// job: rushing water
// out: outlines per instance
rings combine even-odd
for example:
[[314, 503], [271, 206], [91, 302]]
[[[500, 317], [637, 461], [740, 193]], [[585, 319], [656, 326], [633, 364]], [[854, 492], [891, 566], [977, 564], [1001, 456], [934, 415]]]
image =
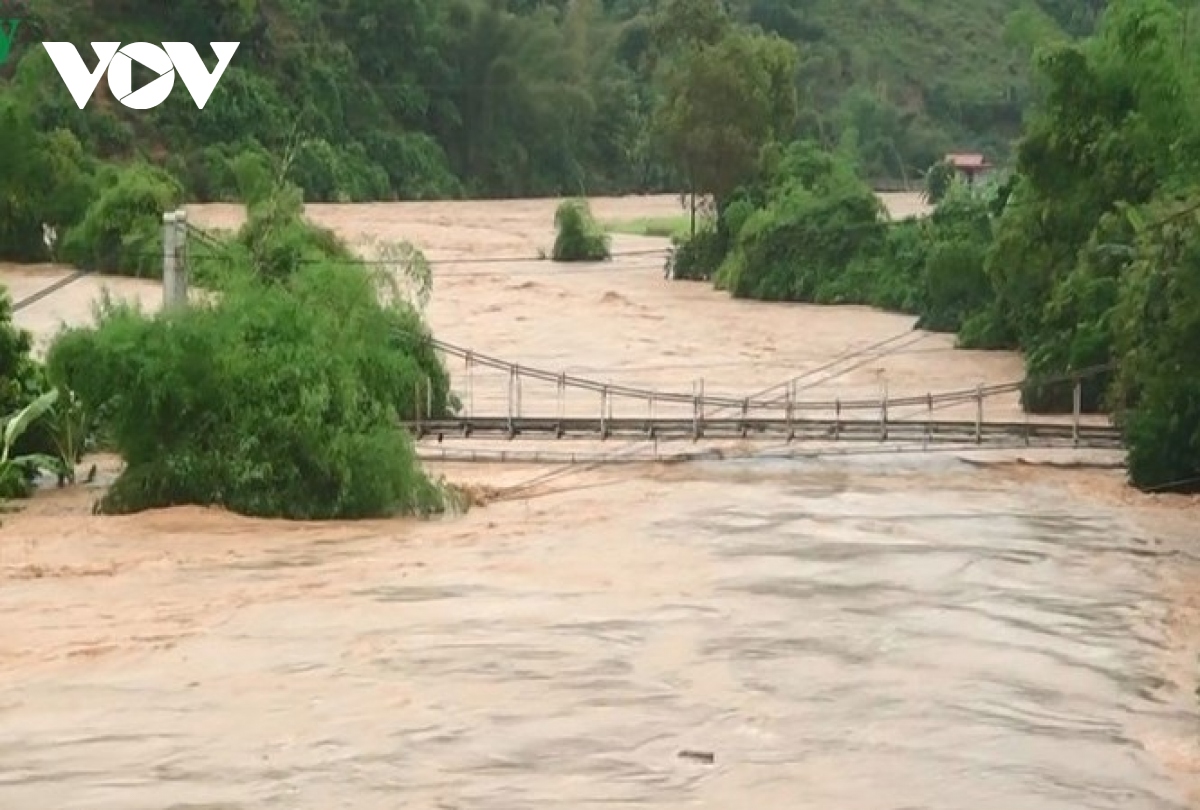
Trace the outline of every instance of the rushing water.
[[[1020, 484], [947, 462], [853, 464], [739, 465], [604, 475], [571, 492], [481, 509], [455, 521], [286, 528], [194, 511], [171, 524], [128, 521], [71, 538], [96, 558], [142, 542], [146, 556], [98, 577], [49, 570], [37, 578], [0, 580], [0, 615], [13, 617], [0, 647], [0, 809], [161, 810], [168, 808], [480, 808], [685, 807], [840, 810], [1002, 810], [1161, 809], [1185, 807], [1180, 787], [1141, 743], [1146, 733], [1191, 735], [1190, 700], [1165, 682], [1163, 570], [1181, 564], [1172, 550], [1117, 508], [1077, 499], [1047, 484]], [[712, 763], [678, 755], [683, 749], [713, 753]]]

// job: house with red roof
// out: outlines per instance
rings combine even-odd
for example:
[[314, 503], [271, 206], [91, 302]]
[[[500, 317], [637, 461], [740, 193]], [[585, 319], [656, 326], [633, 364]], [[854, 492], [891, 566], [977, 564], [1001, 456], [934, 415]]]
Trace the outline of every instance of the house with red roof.
[[983, 154], [971, 153], [950, 153], [945, 156], [945, 162], [952, 166], [958, 174], [965, 177], [968, 183], [973, 183], [978, 178], [986, 176], [994, 167]]

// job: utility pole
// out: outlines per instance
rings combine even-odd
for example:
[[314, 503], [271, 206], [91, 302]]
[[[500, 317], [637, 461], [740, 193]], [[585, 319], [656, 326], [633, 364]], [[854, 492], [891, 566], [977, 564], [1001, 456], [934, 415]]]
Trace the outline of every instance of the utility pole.
[[187, 219], [185, 210], [181, 209], [163, 214], [163, 309], [181, 308], [187, 304], [188, 292], [187, 264], [185, 255]]
[[175, 241], [177, 237], [177, 232], [175, 219], [176, 215], [174, 211], [163, 213], [163, 270], [162, 274], [163, 296], [163, 308], [168, 309], [172, 307], [176, 299], [175, 291], [177, 282]]

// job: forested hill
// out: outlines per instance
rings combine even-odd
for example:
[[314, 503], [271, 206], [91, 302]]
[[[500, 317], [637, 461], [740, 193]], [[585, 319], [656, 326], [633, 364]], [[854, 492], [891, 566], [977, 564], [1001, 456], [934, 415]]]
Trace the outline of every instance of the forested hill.
[[[12, 56], [0, 71], [6, 95], [31, 112], [41, 132], [65, 126], [77, 134], [86, 152], [106, 157], [150, 156], [182, 179], [193, 199], [220, 199], [234, 196], [233, 158], [255, 150], [290, 158], [290, 174], [313, 200], [607, 193], [680, 187], [653, 151], [649, 125], [658, 91], [654, 68], [663, 15], [696, 22], [705, 0], [174, 0], [168, 3], [133, 0], [32, 0], [0, 17], [25, 17]], [[912, 180], [949, 149], [979, 149], [1002, 159], [1018, 131], [1028, 94], [1026, 66], [1031, 45], [1048, 36], [1075, 36], [1089, 32], [1104, 0], [730, 0], [728, 14], [799, 45], [797, 133], [827, 143], [856, 144], [864, 173], [879, 180]], [[180, 87], [155, 111], [132, 111], [112, 102], [105, 81], [83, 112], [74, 105], [39, 41], [71, 40], [94, 62], [87, 41], [193, 41], [211, 66], [210, 40], [242, 43], [203, 112]]]

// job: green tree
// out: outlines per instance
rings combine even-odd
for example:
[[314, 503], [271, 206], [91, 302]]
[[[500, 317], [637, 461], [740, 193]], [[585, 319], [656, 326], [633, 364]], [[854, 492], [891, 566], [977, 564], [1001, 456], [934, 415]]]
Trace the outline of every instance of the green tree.
[[882, 181], [901, 179], [953, 144], [1005, 155], [1030, 95], [1026, 57], [1046, 29], [1070, 38], [1091, 32], [1100, 0], [1027, 0], [1015, 13], [1007, 0], [939, 0], [878, 3], [801, 0], [295, 0], [183, 0], [161, 8], [141, 0], [30, 2], [22, 32], [55, 32], [55, 38], [79, 42], [128, 39], [241, 42], [241, 47], [203, 111], [181, 89], [154, 111], [125, 110], [101, 83], [86, 111], [74, 105], [34, 34], [16, 43], [2, 80], [42, 134], [67, 128], [90, 154], [123, 161], [140, 159], [171, 167], [192, 199], [232, 199], [237, 191], [227, 163], [239, 152], [261, 149], [282, 156], [303, 143], [326, 143], [335, 172], [297, 171], [308, 200], [415, 197], [542, 195], [678, 189], [680, 172], [667, 172], [644, 130], [661, 91], [658, 71], [682, 50], [715, 45], [731, 33], [776, 35], [801, 50], [795, 78], [804, 100], [801, 120], [781, 138], [810, 137], [828, 148], [855, 130], [865, 171]]
[[732, 237], [732, 250], [718, 272], [716, 283], [736, 296], [768, 300], [836, 302], [839, 297], [841, 277], [857, 262], [878, 254], [885, 236], [881, 202], [843, 157], [822, 151], [815, 143], [797, 142], [776, 154], [767, 153], [765, 163], [766, 186], [750, 195], [761, 199], [761, 204], [747, 206], [745, 222], [737, 226]]
[[[796, 115], [795, 75], [797, 59], [796, 48], [778, 37], [733, 30], [711, 44], [703, 42], [685, 44], [663, 67], [659, 99], [654, 114], [654, 126], [663, 152], [684, 176], [691, 194], [710, 194], [720, 203], [753, 175], [761, 152], [767, 144], [790, 133]], [[694, 200], [691, 231], [695, 232]]]
[[924, 196], [927, 201], [935, 204], [941, 202], [949, 191], [955, 179], [956, 172], [954, 166], [946, 160], [939, 160], [926, 170], [924, 188]]
[[1135, 217], [1140, 229], [1137, 236], [1138, 258], [1122, 279], [1122, 296], [1114, 318], [1117, 351], [1123, 360], [1113, 393], [1117, 414], [1126, 434], [1129, 448], [1129, 471], [1132, 482], [1143, 488], [1200, 492], [1200, 278], [1200, 191], [1192, 191], [1183, 202], [1157, 201]]
[[[1106, 217], [1122, 205], [1143, 205], [1177, 177], [1196, 172], [1196, 89], [1194, 59], [1178, 35], [1183, 23], [1180, 11], [1167, 0], [1130, 0], [1109, 9], [1096, 36], [1080, 43], [1063, 43], [1042, 52], [1038, 68], [1043, 97], [1018, 148], [1017, 176], [986, 265], [995, 291], [987, 325], [973, 324], [971, 337], [987, 335], [1026, 350], [1031, 376], [1064, 374], [1114, 357], [1106, 315], [1115, 301], [1113, 281], [1122, 274], [1122, 261], [1099, 260], [1096, 251], [1115, 235], [1102, 233]], [[1070, 385], [1027, 389], [1025, 403], [1035, 410], [1066, 410], [1072, 406]], [[1085, 399], [1090, 408], [1100, 407], [1107, 378], [1096, 378], [1089, 385]]]
[[80, 220], [91, 196], [91, 166], [79, 142], [69, 131], [60, 129], [44, 134], [37, 131], [31, 118], [18, 103], [8, 98], [0, 98], [0, 141], [5, 145], [0, 151], [0, 257], [19, 260], [44, 260], [51, 257], [43, 241], [43, 223], [65, 230]]
[[105, 305], [95, 326], [67, 330], [52, 345], [47, 362], [51, 379], [74, 392], [110, 436], [127, 466], [99, 504], [105, 512], [120, 513], [179, 504], [220, 505], [243, 514], [308, 519], [365, 517], [438, 510], [445, 505], [444, 493], [418, 467], [411, 441], [398, 421], [450, 413], [449, 377], [432, 347], [419, 310], [394, 292], [392, 275], [352, 262], [340, 241], [302, 221], [298, 190], [289, 189], [257, 204], [246, 227], [221, 255], [232, 264], [220, 277], [221, 294], [216, 300], [150, 317], [127, 305]]

